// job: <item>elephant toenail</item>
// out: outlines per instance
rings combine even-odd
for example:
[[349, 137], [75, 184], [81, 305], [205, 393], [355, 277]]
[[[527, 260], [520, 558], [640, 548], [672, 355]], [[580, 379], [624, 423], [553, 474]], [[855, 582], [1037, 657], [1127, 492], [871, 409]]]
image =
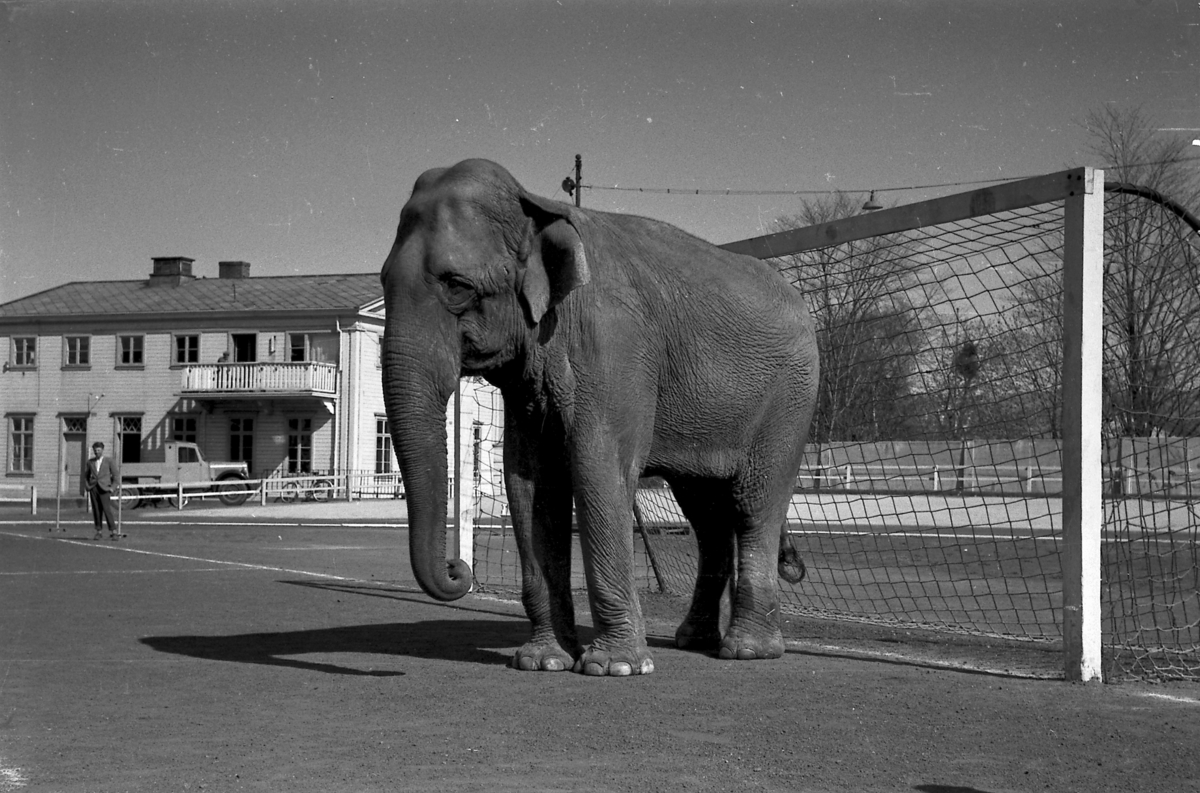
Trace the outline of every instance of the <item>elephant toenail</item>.
[[632, 668], [630, 664], [624, 663], [615, 663], [610, 666], [609, 674], [612, 676], [628, 676], [632, 674]]
[[544, 661], [542, 668], [546, 671], [561, 671], [564, 669], [564, 665], [560, 658], [549, 658]]
[[595, 662], [591, 662], [584, 665], [583, 671], [585, 675], [596, 676], [602, 676], [606, 673], [603, 665]]

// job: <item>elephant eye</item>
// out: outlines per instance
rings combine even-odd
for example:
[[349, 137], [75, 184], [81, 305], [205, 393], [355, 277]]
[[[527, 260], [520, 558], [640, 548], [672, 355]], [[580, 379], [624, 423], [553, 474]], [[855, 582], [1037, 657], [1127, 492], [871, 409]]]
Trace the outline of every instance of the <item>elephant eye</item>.
[[476, 295], [473, 284], [466, 279], [456, 275], [448, 275], [443, 280], [447, 302], [452, 310], [465, 310], [474, 302]]

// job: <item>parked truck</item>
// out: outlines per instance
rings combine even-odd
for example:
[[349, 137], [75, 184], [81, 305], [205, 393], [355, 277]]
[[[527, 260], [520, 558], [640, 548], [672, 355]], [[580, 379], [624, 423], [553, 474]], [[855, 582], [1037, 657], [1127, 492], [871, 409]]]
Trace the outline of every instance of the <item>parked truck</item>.
[[126, 496], [135, 496], [131, 506], [136, 507], [144, 499], [159, 497], [175, 498], [179, 495], [177, 485], [182, 484], [185, 497], [206, 493], [216, 493], [225, 505], [238, 505], [244, 503], [250, 495], [245, 481], [250, 477], [246, 462], [211, 462], [205, 460], [198, 446], [194, 443], [171, 441], [164, 444], [164, 460], [159, 462], [125, 463], [121, 465], [120, 473]]

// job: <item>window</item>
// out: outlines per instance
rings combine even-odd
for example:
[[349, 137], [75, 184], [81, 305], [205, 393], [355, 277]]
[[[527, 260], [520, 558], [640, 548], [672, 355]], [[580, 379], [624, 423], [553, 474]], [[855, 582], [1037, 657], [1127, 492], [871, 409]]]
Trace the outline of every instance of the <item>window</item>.
[[141, 446], [142, 418], [138, 416], [117, 417], [118, 445], [121, 455], [120, 462], [125, 463], [135, 463], [141, 461]]
[[144, 366], [144, 337], [139, 335], [118, 336], [118, 366], [139, 367]]
[[36, 355], [37, 341], [36, 337], [13, 337], [12, 342], [11, 363], [14, 368], [36, 368]]
[[254, 472], [253, 459], [253, 446], [254, 418], [248, 418], [230, 417], [230, 460], [240, 462], [245, 462], [249, 471]]
[[171, 439], [177, 441], [197, 443], [197, 418], [193, 416], [176, 416], [171, 418]]
[[288, 473], [312, 473], [312, 420], [307, 419], [288, 419]]
[[64, 433], [82, 433], [86, 434], [87, 430], [87, 417], [63, 417], [63, 429]]
[[196, 448], [189, 446], [182, 446], [177, 449], [177, 462], [181, 464], [194, 463], [199, 463], [199, 456]]
[[188, 335], [178, 335], [174, 336], [175, 344], [174, 363], [178, 365], [183, 365], [199, 363], [199, 345], [200, 339], [199, 335], [190, 334]]
[[309, 360], [309, 338], [308, 334], [300, 333], [293, 333], [288, 335], [289, 341], [289, 362], [304, 362]]
[[384, 416], [376, 415], [375, 469], [375, 473], [391, 473], [393, 469], [392, 441], [389, 428], [388, 419]]
[[8, 472], [14, 474], [33, 474], [34, 416], [9, 416], [9, 446], [10, 450]]
[[90, 366], [90, 336], [66, 336], [65, 341], [65, 349], [64, 366], [69, 367], [85, 368]]
[[233, 358], [234, 362], [241, 363], [252, 363], [257, 361], [257, 334], [231, 334], [232, 345], [234, 354]]

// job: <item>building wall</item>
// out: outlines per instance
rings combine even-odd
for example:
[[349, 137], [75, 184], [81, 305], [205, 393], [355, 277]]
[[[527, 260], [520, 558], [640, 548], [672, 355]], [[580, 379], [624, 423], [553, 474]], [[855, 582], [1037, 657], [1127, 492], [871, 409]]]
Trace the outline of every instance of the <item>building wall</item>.
[[[358, 442], [353, 446], [347, 468], [365, 472], [377, 471], [376, 444], [378, 421], [387, 417], [383, 395], [381, 357], [382, 327], [359, 326], [356, 333], [350, 334], [353, 368], [352, 375], [356, 378], [358, 386], [354, 404], [347, 406], [353, 433]], [[399, 470], [393, 450], [387, 463], [383, 466], [394, 472]]]
[[[140, 456], [143, 461], [154, 461], [172, 435], [172, 419], [183, 419], [179, 429], [195, 429], [196, 440], [208, 460], [230, 459], [230, 418], [254, 420], [252, 477], [265, 476], [286, 470], [288, 419], [312, 421], [312, 469], [330, 471], [342, 469], [345, 446], [357, 449], [354, 464], [364, 470], [374, 468], [375, 412], [382, 413], [382, 392], [377, 356], [382, 320], [349, 318], [350, 326], [361, 328], [353, 335], [332, 318], [300, 320], [267, 329], [254, 326], [254, 316], [228, 322], [221, 329], [183, 327], [128, 321], [122, 325], [95, 323], [89, 325], [41, 322], [0, 336], [0, 355], [10, 363], [13, 336], [37, 336], [37, 360], [34, 369], [9, 368], [0, 375], [0, 416], [4, 419], [3, 480], [10, 484], [35, 484], [44, 498], [57, 492], [62, 460], [64, 418], [87, 419], [86, 447], [98, 439], [116, 454], [120, 449], [118, 431], [124, 418], [141, 420]], [[231, 333], [258, 333], [256, 352], [258, 363], [289, 362], [288, 333], [308, 333], [308, 359], [341, 365], [338, 400], [327, 402], [313, 397], [280, 399], [267, 395], [255, 399], [215, 401], [180, 399], [183, 366], [174, 365], [175, 337], [180, 334], [199, 335], [198, 364], [215, 364], [230, 347]], [[10, 418], [14, 416], [34, 417], [33, 473], [14, 472]], [[64, 336], [89, 336], [90, 364], [85, 367], [64, 367]], [[143, 365], [128, 367], [119, 365], [118, 335], [143, 335]], [[353, 362], [342, 359], [345, 336], [361, 336]], [[350, 403], [362, 405], [353, 424], [342, 421], [340, 415]]]

